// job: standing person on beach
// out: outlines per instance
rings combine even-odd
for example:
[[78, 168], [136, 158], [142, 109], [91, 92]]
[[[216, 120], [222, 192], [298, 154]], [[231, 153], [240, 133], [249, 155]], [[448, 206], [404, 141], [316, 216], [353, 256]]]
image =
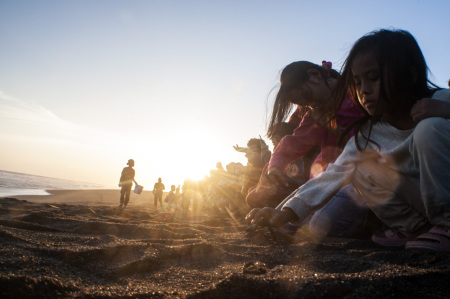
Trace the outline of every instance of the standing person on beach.
[[119, 208], [126, 207], [129, 201], [133, 181], [137, 186], [139, 184], [134, 180], [135, 175], [135, 171], [133, 168], [135, 164], [135, 163], [133, 159], [129, 159], [127, 163], [128, 167], [125, 167], [122, 172], [118, 186], [121, 187], [120, 203]]
[[163, 207], [162, 196], [163, 196], [163, 192], [165, 189], [165, 187], [163, 183], [161, 178], [158, 178], [158, 182], [155, 183], [153, 191], [154, 195], [154, 205], [156, 210], [158, 201], [160, 202], [161, 209]]

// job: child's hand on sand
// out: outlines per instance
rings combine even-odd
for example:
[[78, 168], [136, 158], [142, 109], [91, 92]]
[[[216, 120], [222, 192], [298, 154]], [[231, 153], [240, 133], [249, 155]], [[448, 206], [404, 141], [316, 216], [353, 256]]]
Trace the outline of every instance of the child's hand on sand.
[[261, 209], [257, 208], [252, 210], [246, 217], [245, 220], [249, 222], [252, 226], [256, 226], [260, 223], [267, 221], [270, 225], [274, 226], [279, 227], [287, 223], [287, 222], [294, 221], [298, 219], [297, 215], [289, 208], [285, 208], [282, 210], [278, 210], [268, 207], [266, 207]]
[[414, 122], [418, 123], [420, 121], [426, 118], [433, 117], [439, 117], [448, 118], [450, 114], [450, 104], [446, 102], [441, 101], [429, 98], [423, 98], [415, 103], [410, 112]]

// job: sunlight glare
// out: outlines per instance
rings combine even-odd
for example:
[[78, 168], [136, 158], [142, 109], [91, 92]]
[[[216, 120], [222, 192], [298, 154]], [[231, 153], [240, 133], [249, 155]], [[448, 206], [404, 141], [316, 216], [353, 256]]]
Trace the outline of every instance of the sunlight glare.
[[[217, 162], [222, 162], [224, 166], [233, 160], [235, 153], [231, 145], [224, 145], [217, 138], [217, 134], [210, 134], [196, 130], [185, 129], [184, 132], [180, 132], [176, 135], [170, 135], [162, 140], [147, 140], [141, 139], [139, 145], [135, 144], [136, 179], [139, 183], [145, 185], [147, 190], [155, 183], [158, 177], [161, 177], [166, 188], [171, 185], [182, 185], [185, 179], [200, 180], [208, 176], [211, 169], [215, 169]], [[156, 169], [159, 169], [158, 173], [154, 173]]]

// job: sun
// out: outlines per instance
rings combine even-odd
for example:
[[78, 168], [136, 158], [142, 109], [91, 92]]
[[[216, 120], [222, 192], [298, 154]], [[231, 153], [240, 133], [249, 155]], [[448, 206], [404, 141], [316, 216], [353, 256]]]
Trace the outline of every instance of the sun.
[[226, 141], [216, 139], [218, 135], [209, 135], [204, 132], [195, 131], [184, 134], [173, 135], [163, 140], [141, 140], [142, 143], [138, 147], [146, 150], [140, 150], [139, 155], [136, 159], [136, 179], [140, 175], [145, 178], [146, 186], [156, 183], [157, 178], [161, 177], [166, 187], [172, 185], [181, 185], [187, 179], [195, 180], [197, 181], [209, 176], [210, 170], [215, 169], [217, 162], [221, 162], [224, 166], [228, 163], [233, 161], [233, 156], [235, 152], [231, 144], [227, 144]]
[[217, 141], [209, 139], [203, 134], [197, 132], [197, 133], [180, 136], [176, 139], [174, 139], [174, 146], [177, 146], [179, 150], [176, 155], [177, 157], [173, 160], [175, 165], [177, 165], [177, 171], [182, 177], [197, 180], [203, 179], [205, 176], [209, 175], [209, 171], [215, 168], [216, 162], [220, 160], [221, 158], [220, 148], [223, 147]]

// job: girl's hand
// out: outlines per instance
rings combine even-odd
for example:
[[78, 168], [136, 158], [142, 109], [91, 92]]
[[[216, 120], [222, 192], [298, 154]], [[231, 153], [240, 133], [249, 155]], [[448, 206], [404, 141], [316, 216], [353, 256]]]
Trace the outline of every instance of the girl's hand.
[[266, 221], [271, 225], [278, 227], [282, 226], [288, 222], [298, 220], [297, 216], [290, 208], [285, 208], [281, 210], [277, 210], [269, 207], [267, 207], [260, 209], [254, 209], [246, 216], [245, 220], [249, 222], [254, 226]]
[[413, 121], [417, 123], [422, 120], [426, 118], [433, 117], [437, 117], [450, 118], [450, 104], [446, 102], [441, 101], [428, 98], [423, 98], [415, 103], [411, 110], [410, 114], [413, 119]]
[[290, 185], [298, 185], [295, 181], [286, 175], [282, 170], [277, 167], [272, 167], [268, 170], [267, 174], [267, 178], [273, 183], [271, 184], [279, 184], [283, 186], [287, 187]]

